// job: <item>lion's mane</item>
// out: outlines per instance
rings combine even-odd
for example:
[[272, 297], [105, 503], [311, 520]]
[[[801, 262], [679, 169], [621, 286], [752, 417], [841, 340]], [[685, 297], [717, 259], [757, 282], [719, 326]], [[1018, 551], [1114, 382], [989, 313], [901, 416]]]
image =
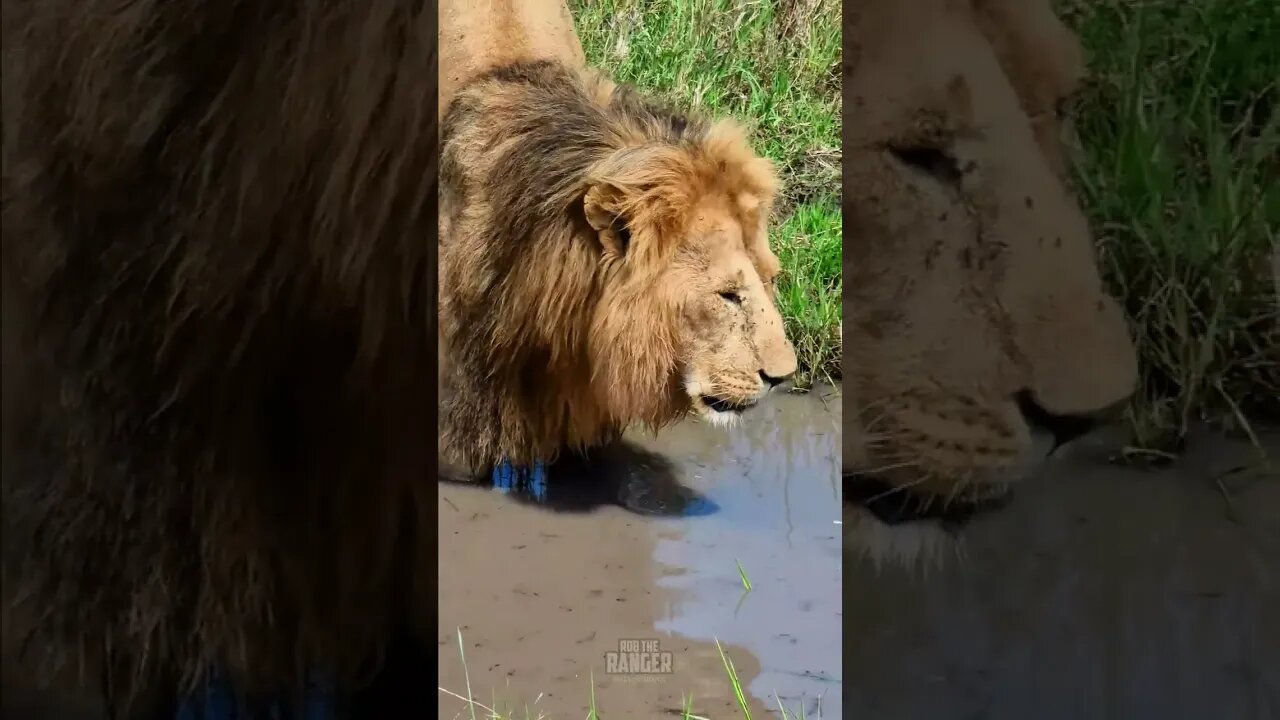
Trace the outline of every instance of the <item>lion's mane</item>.
[[367, 2], [157, 2], [153, 0], [45, 0], [4, 4], [3, 217], [4, 355], [4, 521], [6, 598], [22, 597], [35, 626], [4, 630], [30, 632], [27, 647], [57, 665], [103, 669], [108, 695], [125, 699], [153, 683], [195, 682], [216, 665], [246, 687], [292, 681], [300, 667], [322, 666], [353, 682], [377, 654], [392, 625], [420, 610], [425, 630], [434, 620], [434, 553], [434, 510], [423, 502], [435, 470], [431, 426], [436, 186], [435, 27], [434, 5]]
[[[442, 452], [473, 474], [503, 460], [523, 463], [552, 460], [563, 448], [584, 449], [608, 440], [634, 421], [657, 427], [680, 417], [689, 405], [676, 371], [683, 318], [674, 302], [662, 302], [661, 272], [679, 250], [683, 230], [698, 200], [712, 191], [771, 199], [775, 183], [771, 164], [753, 154], [741, 128], [729, 121], [708, 122], [646, 101], [628, 87], [548, 61], [509, 65], [477, 78], [461, 91], [445, 116], [440, 180], [442, 189], [441, 321], [447, 340], [450, 385], [442, 406]], [[584, 217], [584, 199], [601, 186], [618, 190], [630, 241], [622, 255], [603, 245]]]

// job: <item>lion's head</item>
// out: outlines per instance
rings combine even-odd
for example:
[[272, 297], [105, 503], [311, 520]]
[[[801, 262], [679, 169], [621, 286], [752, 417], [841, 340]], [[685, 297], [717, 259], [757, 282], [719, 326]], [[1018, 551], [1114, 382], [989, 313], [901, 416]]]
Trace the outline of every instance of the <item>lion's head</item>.
[[442, 447], [447, 456], [475, 471], [505, 459], [520, 463], [554, 457], [562, 448], [581, 449], [606, 440], [634, 421], [658, 426], [692, 412], [719, 425], [752, 406], [796, 369], [796, 358], [772, 294], [780, 264], [768, 246], [766, 226], [776, 187], [772, 165], [752, 152], [737, 125], [682, 116], [643, 101], [629, 89], [548, 61], [510, 65], [482, 75], [462, 89], [446, 115], [442, 161], [441, 319], [449, 381], [442, 417]]
[[1044, 2], [1023, 0], [875, 0], [859, 3], [846, 19], [845, 96], [845, 317], [852, 337], [844, 344], [848, 402], [857, 411], [846, 413], [844, 463], [853, 518], [846, 533], [886, 536], [884, 524], [957, 521], [1004, 495], [1054, 448], [1086, 430], [1127, 398], [1136, 383], [1136, 357], [1120, 307], [1103, 291], [1088, 225], [1069, 189], [1064, 138], [1068, 106], [1083, 66], [1076, 40]]

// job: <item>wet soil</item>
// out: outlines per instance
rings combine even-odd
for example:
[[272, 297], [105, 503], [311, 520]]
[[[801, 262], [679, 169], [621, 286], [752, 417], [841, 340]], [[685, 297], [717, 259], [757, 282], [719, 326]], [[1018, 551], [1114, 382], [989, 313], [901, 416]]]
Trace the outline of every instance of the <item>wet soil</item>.
[[[449, 693], [465, 695], [469, 675], [472, 698], [518, 717], [585, 717], [592, 695], [602, 716], [677, 717], [690, 696], [694, 714], [718, 719], [743, 717], [715, 641], [734, 664], [753, 718], [776, 716], [779, 698], [789, 712], [803, 708], [810, 717], [840, 717], [840, 598], [839, 453], [840, 397], [834, 389], [821, 388], [808, 395], [775, 395], [730, 432], [687, 421], [653, 437], [636, 433], [614, 448], [528, 476], [495, 475], [491, 488], [443, 484], [440, 489], [440, 717], [470, 717], [465, 703]], [[619, 650], [621, 641], [645, 641], [670, 654], [671, 672], [611, 673], [607, 654]], [[745, 591], [738, 564], [752, 586]]]
[[1280, 433], [1268, 433], [1261, 441], [1273, 464], [1269, 468], [1255, 448], [1205, 431], [1191, 438], [1185, 456], [1161, 470], [1122, 467], [1108, 462], [1117, 444], [1105, 437], [1079, 441], [1036, 480], [1020, 487], [1012, 503], [998, 514], [975, 520], [965, 536], [963, 556], [926, 571], [881, 566], [851, 554], [844, 563], [844, 717], [860, 719], [1006, 719], [1272, 719], [1280, 717], [1280, 472]]

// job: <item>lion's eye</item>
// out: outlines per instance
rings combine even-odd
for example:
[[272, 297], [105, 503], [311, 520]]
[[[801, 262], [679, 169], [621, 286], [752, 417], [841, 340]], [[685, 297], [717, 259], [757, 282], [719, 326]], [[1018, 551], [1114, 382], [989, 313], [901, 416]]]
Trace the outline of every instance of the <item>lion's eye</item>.
[[731, 291], [723, 291], [718, 293], [720, 297], [729, 302], [736, 305], [740, 305], [742, 301], [741, 297], [738, 293]]
[[907, 166], [949, 183], [955, 183], [959, 182], [963, 174], [956, 159], [942, 149], [928, 146], [893, 146], [888, 149], [898, 161]]

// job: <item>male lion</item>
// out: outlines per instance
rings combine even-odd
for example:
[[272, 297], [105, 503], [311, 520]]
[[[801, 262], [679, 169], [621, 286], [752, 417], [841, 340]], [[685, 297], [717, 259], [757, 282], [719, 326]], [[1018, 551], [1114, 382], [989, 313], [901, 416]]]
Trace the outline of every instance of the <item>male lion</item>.
[[[505, 460], [518, 464], [552, 460], [562, 450], [583, 450], [607, 441], [633, 422], [657, 427], [692, 412], [714, 424], [728, 423], [794, 372], [797, 361], [772, 295], [780, 264], [769, 248], [766, 226], [776, 188], [772, 165], [752, 152], [738, 126], [675, 114], [586, 69], [564, 5], [533, 0], [511, 15], [507, 2], [458, 3], [442, 7], [442, 83], [450, 100], [442, 129], [441, 204], [441, 326], [445, 377], [441, 445], [445, 460], [475, 474]], [[539, 20], [536, 36], [520, 21], [524, 14]]]
[[[845, 283], [847, 406], [843, 433], [847, 497], [846, 539], [874, 555], [912, 556], [979, 509], [993, 506], [1053, 449], [1090, 428], [1126, 399], [1135, 386], [1136, 358], [1121, 311], [1101, 287], [1090, 230], [1069, 191], [1062, 137], [1069, 99], [1081, 73], [1080, 49], [1044, 0], [868, 0], [851, 5], [845, 21]], [[887, 527], [902, 523], [918, 531], [898, 534]]]

